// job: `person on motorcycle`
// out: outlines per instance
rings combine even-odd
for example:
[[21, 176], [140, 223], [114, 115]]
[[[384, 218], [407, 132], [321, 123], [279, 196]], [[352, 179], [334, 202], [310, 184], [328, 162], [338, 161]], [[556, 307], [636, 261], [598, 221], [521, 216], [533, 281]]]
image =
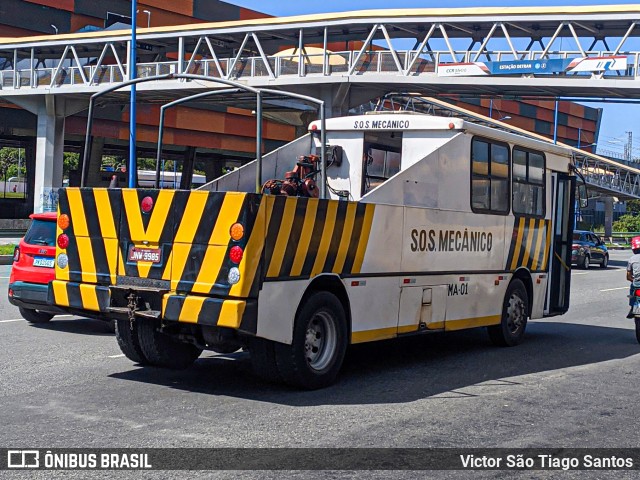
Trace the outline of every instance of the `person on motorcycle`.
[[630, 310], [626, 318], [633, 318], [633, 308], [635, 300], [634, 295], [634, 291], [636, 288], [640, 288], [640, 236], [636, 236], [631, 239], [631, 247], [633, 254], [628, 261], [626, 277], [631, 283], [629, 300]]

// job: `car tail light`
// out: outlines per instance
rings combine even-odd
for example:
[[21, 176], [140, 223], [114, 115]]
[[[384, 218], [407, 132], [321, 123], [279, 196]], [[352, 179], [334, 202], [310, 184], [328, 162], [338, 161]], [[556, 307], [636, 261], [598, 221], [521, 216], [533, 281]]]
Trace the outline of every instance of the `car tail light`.
[[69, 237], [65, 234], [60, 234], [57, 239], [57, 243], [58, 247], [62, 249], [66, 249], [68, 247], [69, 243]]
[[20, 258], [20, 251], [19, 247], [16, 246], [14, 250], [13, 258], [13, 262], [18, 262]]
[[640, 297], [640, 289], [636, 289], [634, 292], [634, 295]]
[[9, 297], [13, 297], [14, 295], [14, 293], [12, 289], [9, 289], [8, 291], [8, 295]]

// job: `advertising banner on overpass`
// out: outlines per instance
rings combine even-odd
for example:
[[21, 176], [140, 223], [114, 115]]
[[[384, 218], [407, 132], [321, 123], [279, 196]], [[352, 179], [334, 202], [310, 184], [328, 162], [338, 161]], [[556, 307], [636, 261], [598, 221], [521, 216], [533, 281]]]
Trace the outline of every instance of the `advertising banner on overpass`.
[[614, 71], [627, 69], [627, 56], [609, 56], [607, 57], [592, 57], [559, 59], [521, 60], [490, 62], [442, 63], [438, 65], [438, 76], [444, 77], [461, 76], [512, 75], [529, 74], [546, 74]]

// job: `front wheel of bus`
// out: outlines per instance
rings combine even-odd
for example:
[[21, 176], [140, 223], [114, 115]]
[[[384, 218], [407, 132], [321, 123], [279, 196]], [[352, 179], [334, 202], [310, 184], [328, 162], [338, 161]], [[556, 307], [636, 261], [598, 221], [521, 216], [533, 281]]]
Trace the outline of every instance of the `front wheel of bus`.
[[524, 337], [528, 317], [529, 307], [529, 301], [527, 291], [522, 281], [518, 279], [514, 279], [510, 284], [507, 290], [503, 304], [501, 324], [488, 327], [488, 333], [491, 340], [496, 346], [515, 346], [521, 343]]
[[348, 340], [348, 334], [345, 311], [339, 299], [330, 292], [317, 292], [308, 297], [296, 317], [291, 345], [276, 344], [276, 359], [279, 371], [286, 383], [291, 385], [308, 389], [316, 389], [326, 387], [334, 382], [342, 365], [346, 351]]
[[173, 369], [182, 369], [186, 368], [195, 362], [202, 352], [202, 350], [190, 343], [180, 341], [158, 330], [156, 327], [157, 322], [146, 319], [137, 319], [136, 322], [138, 329], [138, 337], [141, 349], [149, 364], [155, 366]]

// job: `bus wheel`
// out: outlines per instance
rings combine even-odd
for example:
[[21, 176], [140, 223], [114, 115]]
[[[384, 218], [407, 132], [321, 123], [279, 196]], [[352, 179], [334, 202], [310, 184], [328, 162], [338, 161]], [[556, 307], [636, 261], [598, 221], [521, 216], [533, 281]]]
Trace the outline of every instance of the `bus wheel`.
[[336, 296], [328, 292], [317, 292], [308, 297], [297, 315], [294, 327], [292, 345], [275, 344], [276, 359], [279, 371], [285, 382], [291, 385], [308, 389], [316, 389], [326, 387], [334, 382], [343, 362], [348, 342], [347, 333], [346, 317], [342, 304]]
[[115, 334], [117, 342], [122, 352], [127, 358], [136, 363], [144, 365], [149, 363], [142, 351], [138, 337], [138, 327], [137, 322], [132, 323], [128, 320], [119, 319], [115, 321]]
[[275, 342], [265, 339], [256, 337], [251, 339], [248, 345], [249, 349], [253, 372], [267, 382], [279, 383], [283, 381], [282, 377], [277, 367], [275, 351]]
[[501, 324], [488, 327], [488, 333], [491, 340], [496, 346], [514, 346], [520, 344], [523, 340], [527, 323], [529, 308], [529, 301], [526, 289], [523, 283], [520, 279], [514, 279], [510, 284], [507, 290], [503, 304]]
[[183, 369], [193, 364], [200, 355], [202, 350], [192, 344], [177, 340], [166, 334], [159, 331], [156, 327], [156, 321], [145, 319], [137, 319], [135, 323], [138, 325], [138, 338], [142, 352], [147, 359], [149, 364], [160, 367], [175, 369]]

